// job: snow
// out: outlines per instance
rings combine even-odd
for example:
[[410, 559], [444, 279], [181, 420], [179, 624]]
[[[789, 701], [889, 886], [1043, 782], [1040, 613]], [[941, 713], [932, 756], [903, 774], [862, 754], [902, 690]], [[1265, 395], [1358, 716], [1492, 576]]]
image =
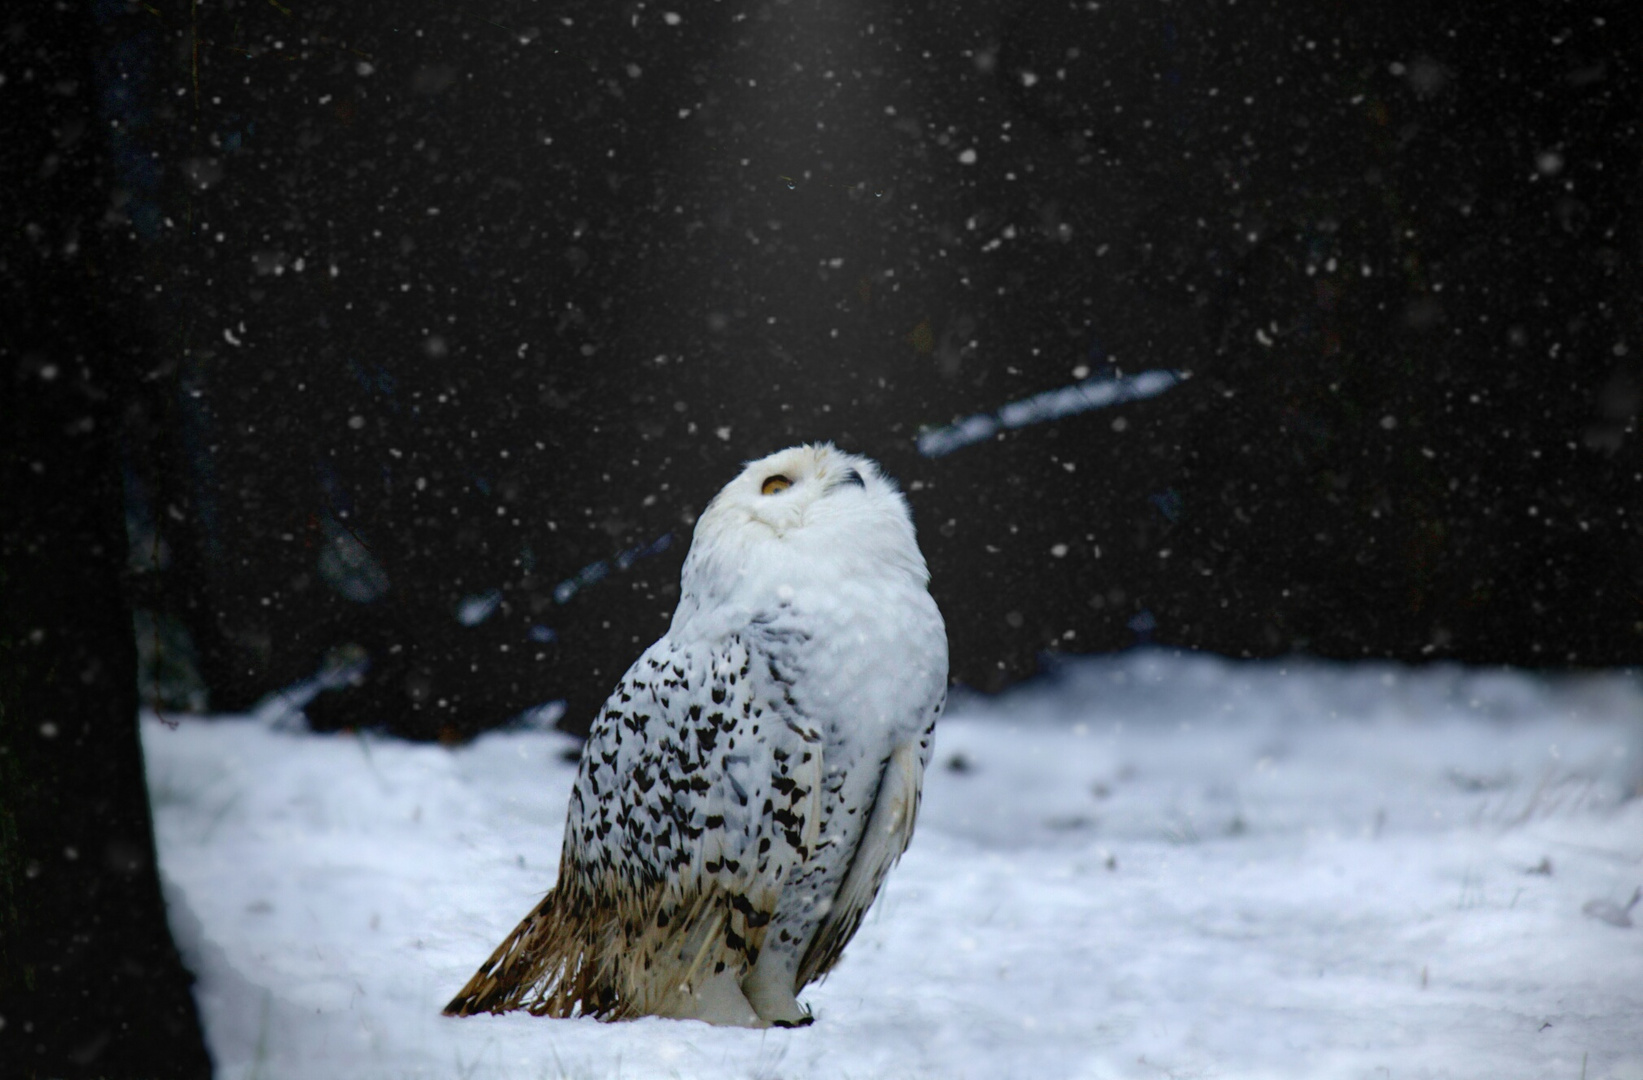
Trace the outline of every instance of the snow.
[[550, 730], [499, 731], [456, 750], [365, 735], [310, 735], [270, 708], [257, 717], [143, 721], [163, 875], [220, 1077], [778, 1078], [833, 1077], [1643, 1077], [1643, 927], [1643, 908], [1625, 909], [1643, 876], [1643, 677], [1632, 671], [1549, 677], [1503, 670], [1264, 662], [1144, 651], [1076, 661], [996, 699], [959, 695], [941, 726], [917, 836], [836, 972], [804, 994], [818, 1022], [798, 1031], [744, 1031], [660, 1019], [615, 1025], [516, 1016], [445, 1019], [438, 1010], [553, 881], [576, 743]]

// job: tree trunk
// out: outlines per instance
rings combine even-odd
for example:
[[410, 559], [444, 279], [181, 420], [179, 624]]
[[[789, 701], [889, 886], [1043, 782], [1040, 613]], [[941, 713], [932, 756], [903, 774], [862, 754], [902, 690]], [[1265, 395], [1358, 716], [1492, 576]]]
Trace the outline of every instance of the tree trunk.
[[12, 12], [5, 45], [6, 105], [0, 116], [0, 334], [0, 438], [5, 439], [0, 547], [0, 1074], [9, 1077], [208, 1077], [211, 1071], [185, 970], [170, 937], [160, 888], [137, 721], [136, 655], [124, 578], [127, 556], [119, 451], [122, 414], [138, 364], [124, 244], [114, 214], [91, 51], [98, 41], [90, 13], [77, 5], [27, 5]]

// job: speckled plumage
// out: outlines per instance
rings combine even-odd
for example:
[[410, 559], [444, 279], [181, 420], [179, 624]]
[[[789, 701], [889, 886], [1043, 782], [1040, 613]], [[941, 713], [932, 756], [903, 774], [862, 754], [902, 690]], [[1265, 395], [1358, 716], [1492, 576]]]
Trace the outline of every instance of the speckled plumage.
[[631, 666], [592, 727], [571, 797], [558, 882], [445, 1009], [453, 1015], [521, 1009], [550, 1016], [590, 1015], [609, 1020], [658, 1015], [753, 1026], [808, 1024], [795, 994], [833, 967], [912, 833], [934, 726], [946, 699], [947, 642], [904, 499], [874, 463], [825, 445], [793, 447], [751, 464], [716, 497], [699, 520], [682, 576], [681, 600], [667, 633]]

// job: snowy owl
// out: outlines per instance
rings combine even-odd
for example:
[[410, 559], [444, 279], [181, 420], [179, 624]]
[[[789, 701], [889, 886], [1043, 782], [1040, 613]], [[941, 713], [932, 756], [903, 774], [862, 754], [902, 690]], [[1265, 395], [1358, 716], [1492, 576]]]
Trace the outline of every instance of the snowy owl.
[[557, 882], [444, 1010], [453, 1015], [525, 1009], [540, 1015], [618, 1020], [650, 1015], [754, 1027], [805, 1025], [812, 1020], [796, 993], [833, 968], [912, 834], [936, 721], [945, 704], [948, 655], [943, 619], [927, 590], [928, 576], [907, 506], [896, 485], [871, 461], [824, 444], [793, 447], [751, 463], [713, 499], [698, 521], [681, 577], [681, 598], [668, 630], [627, 672], [592, 727], [572, 790]]

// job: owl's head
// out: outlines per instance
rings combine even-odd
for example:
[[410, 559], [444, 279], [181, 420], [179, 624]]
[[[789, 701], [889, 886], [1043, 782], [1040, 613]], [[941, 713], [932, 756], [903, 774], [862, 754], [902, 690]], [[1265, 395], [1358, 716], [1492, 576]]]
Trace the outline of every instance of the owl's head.
[[797, 573], [803, 564], [814, 564], [818, 572], [837, 574], [884, 572], [911, 574], [922, 586], [929, 579], [924, 560], [918, 549], [910, 512], [898, 487], [872, 460], [841, 451], [829, 443], [793, 446], [752, 462], [714, 498], [698, 520], [684, 572], [686, 593], [705, 576]]

